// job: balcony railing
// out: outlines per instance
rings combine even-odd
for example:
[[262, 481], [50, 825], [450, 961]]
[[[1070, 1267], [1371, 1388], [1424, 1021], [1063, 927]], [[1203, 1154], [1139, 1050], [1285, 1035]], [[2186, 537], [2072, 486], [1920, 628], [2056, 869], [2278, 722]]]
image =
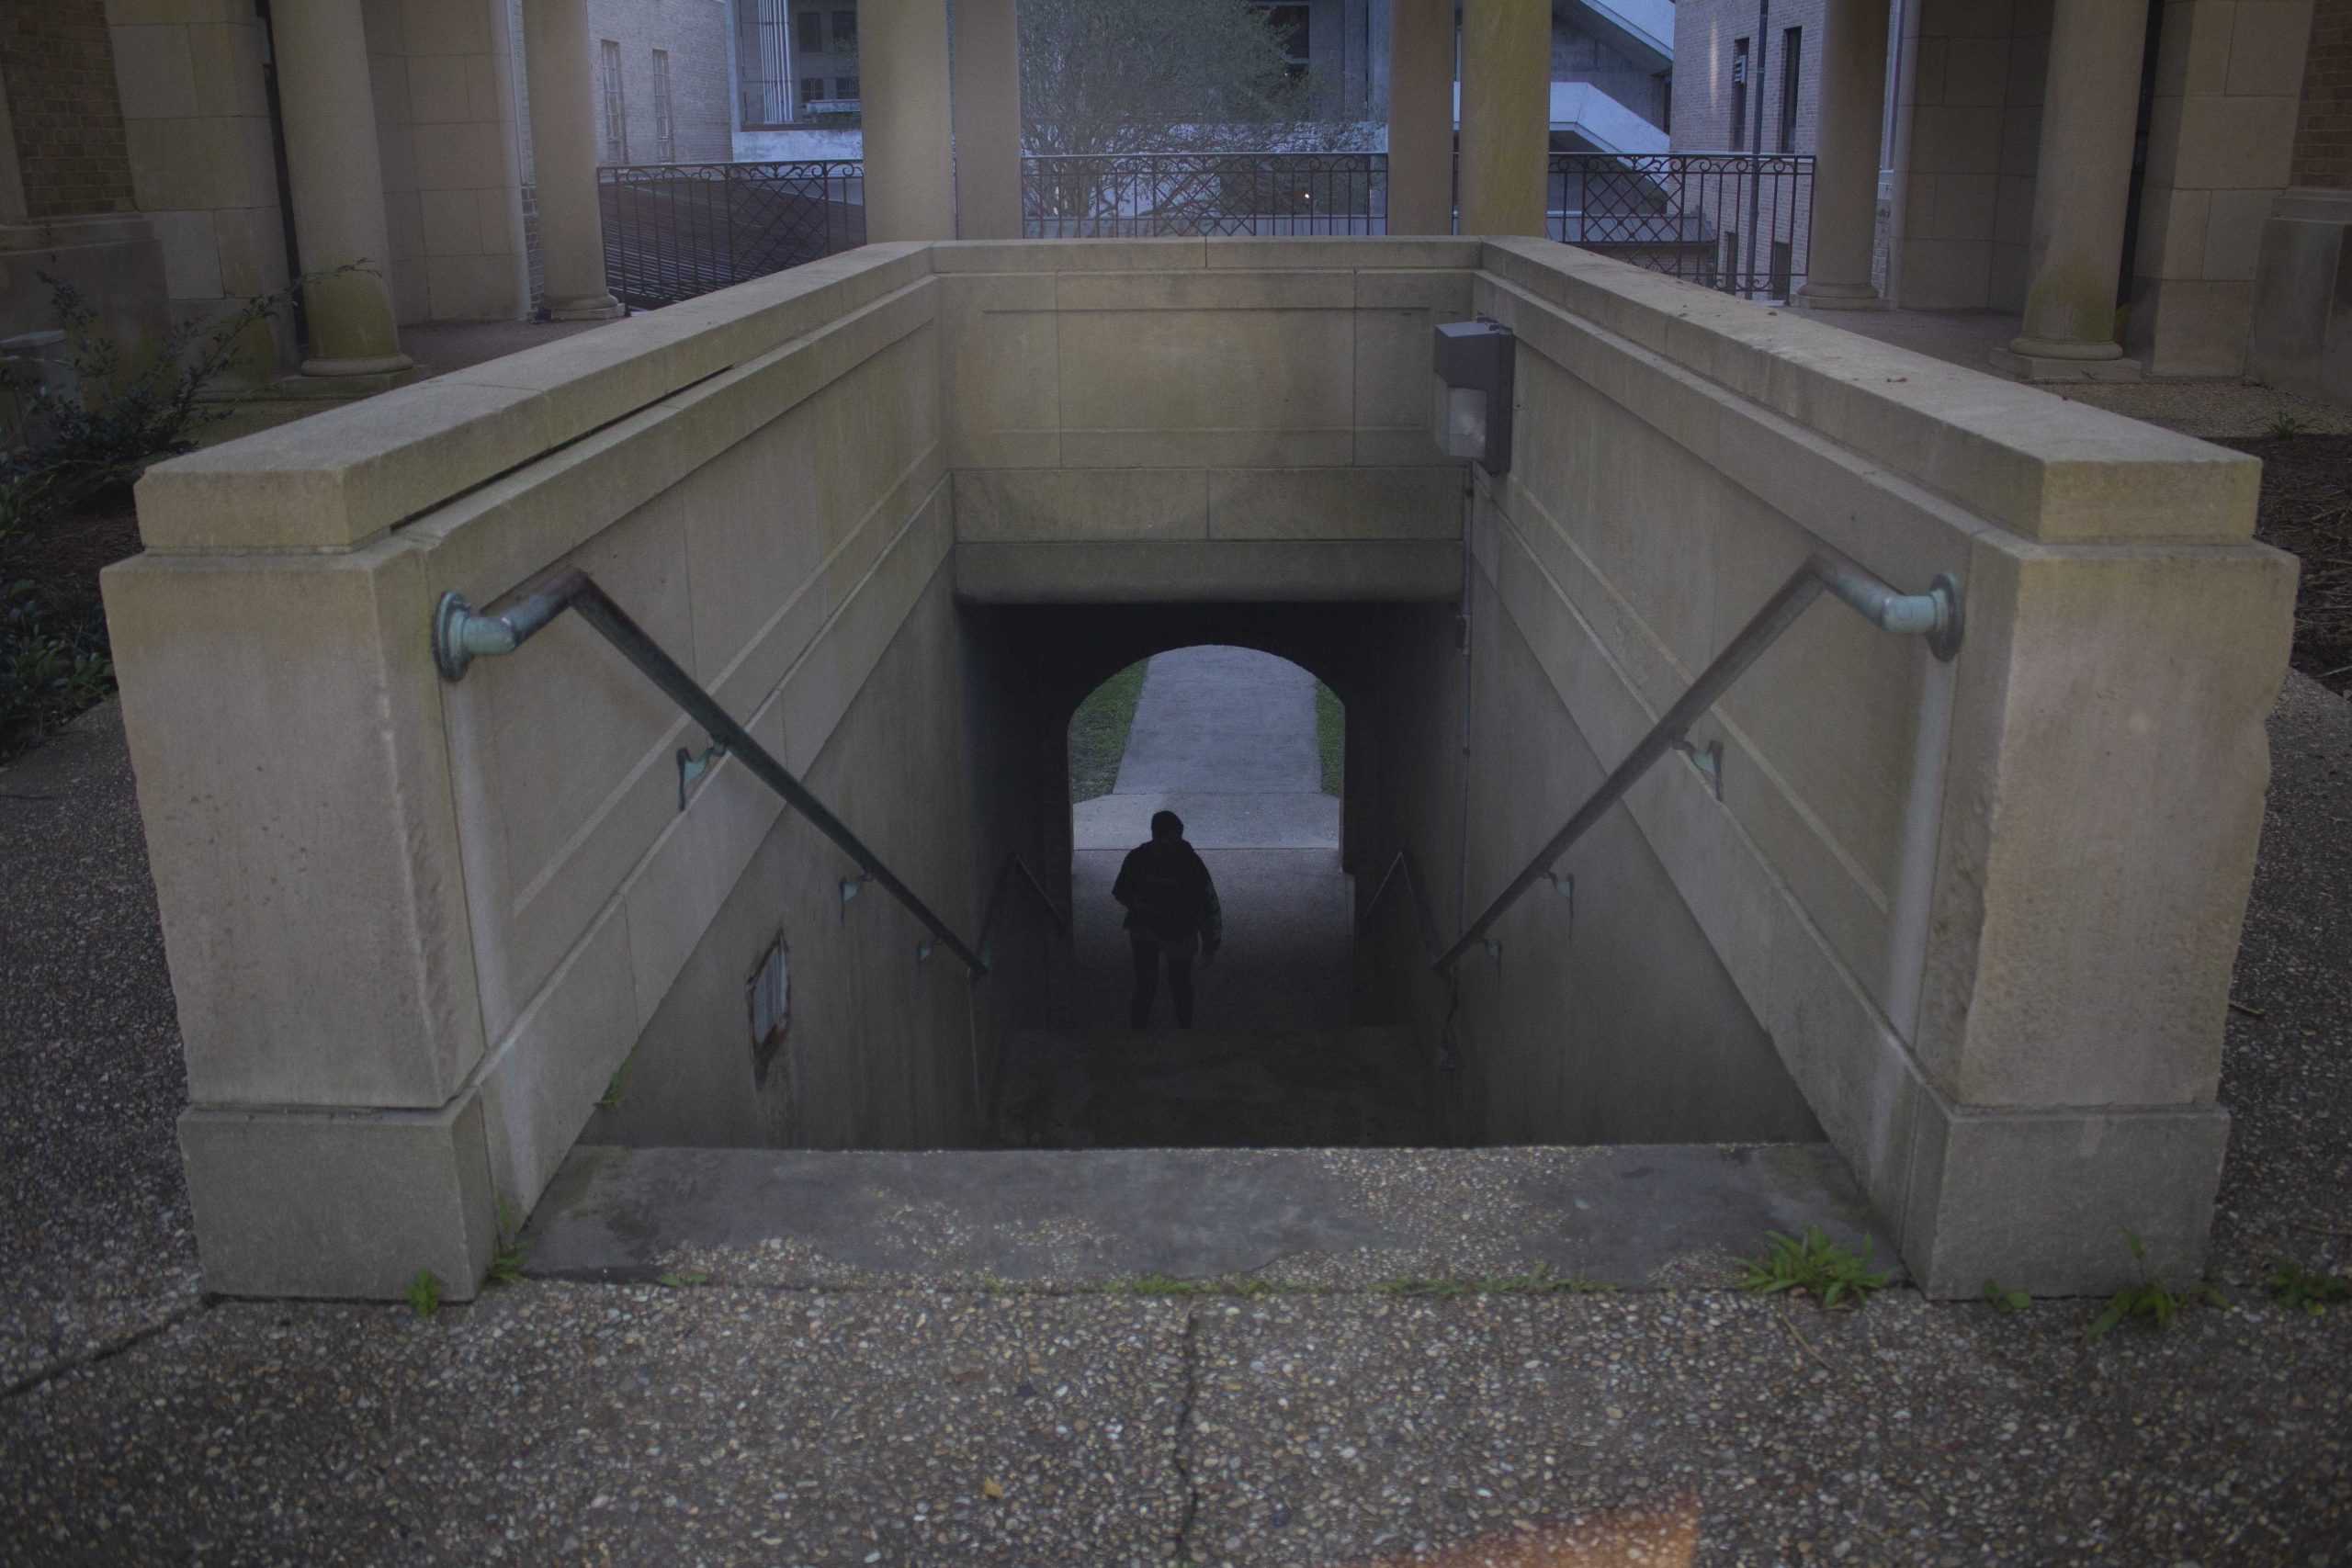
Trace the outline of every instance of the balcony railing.
[[1023, 158], [1023, 233], [1034, 238], [1065, 238], [1262, 235], [1267, 236], [1373, 235], [1386, 231], [1386, 157], [1380, 153], [1217, 153], [1059, 154]]
[[606, 165], [597, 171], [608, 287], [620, 302], [636, 309], [657, 308], [865, 243], [863, 164], [855, 160]]
[[1557, 152], [1550, 156], [1547, 202], [1551, 237], [1712, 288], [1752, 297], [1785, 299], [1804, 279], [1809, 242], [1815, 162], [1813, 155], [1690, 152], [1641, 155]]
[[[1815, 160], [1809, 154], [1554, 152], [1550, 157], [1546, 221], [1551, 237], [1712, 288], [1757, 298], [1785, 299], [1805, 277]], [[598, 171], [609, 287], [623, 302], [639, 310], [668, 304], [865, 243], [864, 166], [857, 161], [792, 162], [609, 165]], [[1050, 154], [1023, 158], [1023, 233], [1037, 238], [1377, 235], [1386, 233], [1386, 157], [1383, 152]]]

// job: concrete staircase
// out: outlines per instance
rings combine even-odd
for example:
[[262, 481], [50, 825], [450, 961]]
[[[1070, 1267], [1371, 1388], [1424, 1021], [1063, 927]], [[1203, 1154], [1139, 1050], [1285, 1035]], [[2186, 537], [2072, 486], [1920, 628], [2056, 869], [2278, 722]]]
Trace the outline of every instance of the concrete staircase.
[[1000, 1073], [989, 1118], [990, 1139], [1000, 1146], [1020, 1148], [1259, 1147], [1302, 1148], [1424, 1145], [1435, 1141], [1421, 1060], [1409, 1030], [1398, 1026], [1279, 1031], [1026, 1031], [1014, 1036]]

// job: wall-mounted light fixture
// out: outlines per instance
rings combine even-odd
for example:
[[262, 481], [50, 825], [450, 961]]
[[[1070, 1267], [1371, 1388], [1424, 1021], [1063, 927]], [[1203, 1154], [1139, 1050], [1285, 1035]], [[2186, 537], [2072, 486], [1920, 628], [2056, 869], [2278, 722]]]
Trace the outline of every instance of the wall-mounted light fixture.
[[1438, 324], [1434, 342], [1435, 439], [1447, 456], [1471, 459], [1495, 476], [1508, 471], [1511, 459], [1515, 335], [1502, 323], [1484, 319]]

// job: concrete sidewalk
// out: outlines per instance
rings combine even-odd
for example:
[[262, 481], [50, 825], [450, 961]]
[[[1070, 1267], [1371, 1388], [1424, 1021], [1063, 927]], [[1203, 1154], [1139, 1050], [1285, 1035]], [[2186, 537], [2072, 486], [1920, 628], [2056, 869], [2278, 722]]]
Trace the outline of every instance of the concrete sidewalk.
[[[2228, 1306], [2191, 1305], [2168, 1334], [2131, 1327], [2087, 1343], [2094, 1302], [1931, 1305], [1898, 1288], [1853, 1314], [1736, 1294], [1711, 1279], [1649, 1292], [1528, 1293], [1501, 1280], [1453, 1281], [1446, 1295], [1304, 1282], [1264, 1295], [1199, 1294], [1204, 1284], [1134, 1278], [1027, 1286], [761, 1280], [775, 1252], [743, 1247], [701, 1284], [524, 1282], [423, 1322], [403, 1308], [198, 1298], [170, 1125], [185, 1096], [119, 732], [111, 705], [0, 775], [0, 849], [7, 867], [0, 984], [8, 1092], [0, 1098], [0, 1558], [15, 1562], [1366, 1563], [1494, 1537], [1521, 1544], [1563, 1521], [1637, 1506], [1695, 1510], [1700, 1562], [2341, 1564], [2352, 1529], [2352, 1308], [2312, 1318], [2271, 1303], [2259, 1286], [2274, 1258], [2342, 1268], [2352, 1161], [2352, 707], [2298, 677], [2272, 721], [2275, 776], [2221, 1089], [2233, 1117], [2211, 1267]], [[885, 1205], [871, 1221], [877, 1247], [910, 1224]], [[1366, 1200], [1407, 1206], [1430, 1196], [1419, 1185]]]

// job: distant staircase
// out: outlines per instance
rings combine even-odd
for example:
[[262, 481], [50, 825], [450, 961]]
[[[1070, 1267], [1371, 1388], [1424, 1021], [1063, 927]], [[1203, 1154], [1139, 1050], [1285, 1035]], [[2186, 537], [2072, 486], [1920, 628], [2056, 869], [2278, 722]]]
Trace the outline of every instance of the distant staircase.
[[988, 1118], [992, 1141], [1000, 1147], [1047, 1148], [1422, 1146], [1436, 1141], [1421, 1060], [1405, 1026], [1293, 1031], [1025, 1031], [1013, 1036]]

